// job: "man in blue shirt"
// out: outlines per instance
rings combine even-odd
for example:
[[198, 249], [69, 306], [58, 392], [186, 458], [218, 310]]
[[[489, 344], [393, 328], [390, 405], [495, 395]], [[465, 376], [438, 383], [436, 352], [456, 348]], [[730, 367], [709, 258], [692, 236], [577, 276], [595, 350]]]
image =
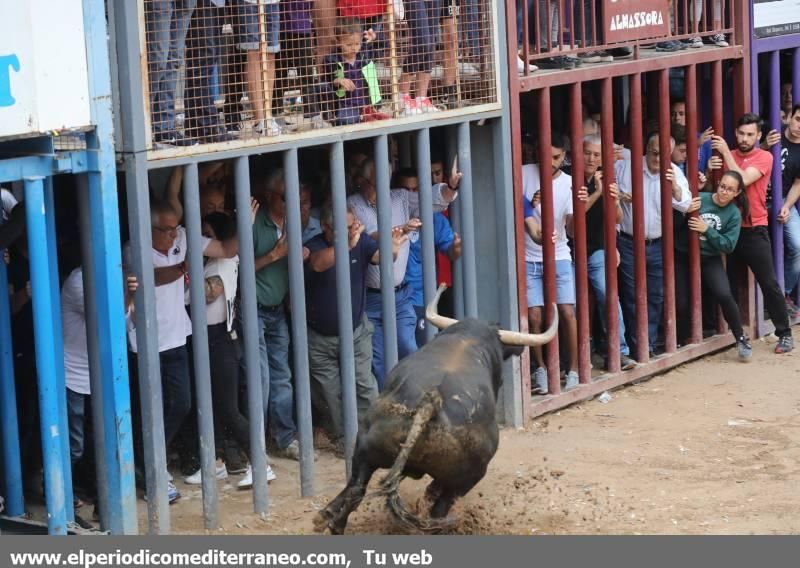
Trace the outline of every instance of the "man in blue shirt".
[[[306, 268], [306, 298], [310, 371], [312, 379], [312, 399], [317, 410], [322, 414], [325, 428], [332, 440], [340, 444], [344, 432], [343, 423], [341, 379], [339, 365], [339, 329], [334, 240], [333, 213], [331, 204], [326, 202], [321, 211], [321, 233], [306, 243], [310, 253]], [[374, 327], [365, 314], [367, 266], [380, 264], [379, 244], [366, 233], [364, 228], [349, 209], [347, 216], [352, 317], [357, 407], [360, 421], [379, 392], [377, 382], [372, 372], [372, 341]], [[394, 254], [407, 237], [399, 230], [393, 233], [393, 250]]]
[[[417, 318], [415, 334], [417, 346], [421, 347], [426, 343], [425, 330], [425, 306], [423, 294], [423, 274], [422, 245], [419, 229], [409, 233], [410, 248], [404, 283], [412, 289], [411, 299]], [[446, 254], [454, 261], [461, 256], [461, 240], [457, 233], [454, 233], [447, 218], [442, 213], [438, 212], [433, 214], [434, 228], [434, 246], [436, 251]], [[404, 188], [412, 192], [419, 192], [418, 178], [414, 169], [404, 168], [397, 174], [394, 186]]]

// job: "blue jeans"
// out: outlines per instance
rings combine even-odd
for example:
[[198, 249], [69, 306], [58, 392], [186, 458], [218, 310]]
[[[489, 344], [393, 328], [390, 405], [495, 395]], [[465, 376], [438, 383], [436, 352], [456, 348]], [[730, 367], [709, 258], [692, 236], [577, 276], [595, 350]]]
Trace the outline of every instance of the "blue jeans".
[[66, 389], [67, 401], [68, 424], [70, 448], [70, 455], [71, 463], [73, 467], [82, 457], [84, 453], [84, 433], [86, 402], [89, 400], [89, 395], [77, 393], [68, 388]]
[[648, 317], [648, 332], [649, 346], [641, 346], [636, 344], [636, 332], [637, 328], [636, 309], [637, 284], [634, 277], [635, 272], [634, 265], [633, 240], [621, 234], [617, 242], [621, 258], [619, 270], [620, 278], [619, 286], [621, 303], [628, 333], [627, 342], [637, 354], [637, 358], [641, 359], [646, 349], [653, 350], [656, 340], [663, 309], [663, 263], [661, 241], [646, 246], [646, 274]]
[[[594, 291], [603, 328], [607, 332], [606, 312], [605, 308], [606, 302], [605, 260], [605, 251], [601, 249], [596, 251], [589, 256], [588, 261], [588, 279], [591, 286]], [[620, 342], [620, 353], [624, 355], [629, 355], [630, 351], [625, 338], [625, 326], [621, 306], [618, 301], [619, 340]]]
[[214, 128], [219, 122], [219, 114], [214, 103], [215, 98], [212, 89], [213, 78], [215, 70], [219, 65], [219, 49], [220, 35], [224, 10], [215, 6], [210, 0], [199, 0], [199, 4], [192, 19], [187, 38], [187, 47], [190, 63], [186, 69], [186, 86], [184, 96], [184, 105], [186, 109], [187, 128], [193, 131], [188, 134], [192, 137], [200, 137], [214, 134]]
[[[523, 28], [523, 8], [521, 2], [526, 1], [528, 6], [528, 22], [529, 26], [527, 36], [530, 45], [535, 44], [536, 38], [535, 28], [536, 24], [536, 13], [534, 7], [535, 0], [517, 0], [517, 17], [518, 47], [522, 47], [525, 35]], [[545, 0], [539, 0], [539, 46], [546, 49], [548, 39], [547, 20], [547, 6]], [[549, 29], [551, 46], [560, 44], [558, 37], [558, 29], [559, 7], [557, 2], [550, 2], [551, 29]]]
[[785, 258], [784, 268], [785, 290], [788, 295], [797, 285], [800, 278], [800, 214], [795, 206], [791, 209], [789, 218], [784, 226], [784, 236]]
[[197, 0], [151, 0], [146, 16], [148, 67], [152, 128], [153, 132], [173, 132], [175, 128], [175, 102], [178, 71], [183, 63], [185, 52], [185, 41], [191, 17]]
[[296, 427], [293, 415], [293, 391], [291, 371], [289, 365], [289, 330], [283, 307], [280, 305], [273, 308], [258, 307], [259, 333], [259, 345], [263, 403], [266, 423], [270, 433], [279, 448], [286, 448], [296, 437]]
[[[412, 291], [410, 287], [406, 285], [395, 292], [395, 303], [398, 349], [398, 359], [402, 359], [417, 350], [415, 334], [417, 320], [415, 311], [411, 301]], [[381, 293], [368, 291], [366, 301], [366, 312], [375, 329], [372, 340], [373, 350], [372, 369], [377, 381], [379, 390], [383, 391], [386, 372], [384, 357], [383, 321], [381, 299]]]
[[168, 447], [180, 429], [186, 417], [190, 412], [192, 403], [191, 386], [186, 345], [159, 353], [161, 376], [164, 417], [165, 445]]

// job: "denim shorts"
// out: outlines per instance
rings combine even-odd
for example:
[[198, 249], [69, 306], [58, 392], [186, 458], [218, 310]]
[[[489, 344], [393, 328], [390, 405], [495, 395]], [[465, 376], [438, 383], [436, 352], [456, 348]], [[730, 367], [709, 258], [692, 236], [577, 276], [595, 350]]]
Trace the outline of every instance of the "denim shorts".
[[[260, 41], [258, 14], [258, 4], [249, 2], [245, 0], [232, 0], [237, 9], [235, 32], [238, 39], [237, 46], [241, 51], [255, 51], [259, 49]], [[280, 6], [278, 2], [264, 4], [265, 32], [266, 49], [268, 53], [276, 53], [280, 51]]]
[[[555, 262], [556, 272], [556, 304], [575, 304], [574, 270], [571, 260], [558, 260]], [[526, 262], [527, 299], [528, 307], [539, 307], [544, 306], [543, 262]]]

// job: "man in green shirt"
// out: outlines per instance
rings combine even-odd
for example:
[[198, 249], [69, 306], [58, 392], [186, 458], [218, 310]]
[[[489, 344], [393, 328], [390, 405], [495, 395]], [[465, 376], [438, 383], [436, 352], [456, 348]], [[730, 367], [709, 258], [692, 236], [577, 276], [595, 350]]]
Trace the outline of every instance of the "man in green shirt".
[[[296, 437], [297, 431], [293, 416], [293, 391], [291, 370], [289, 364], [289, 331], [284, 305], [289, 283], [287, 254], [288, 246], [285, 230], [285, 187], [282, 169], [275, 169], [269, 173], [254, 193], [261, 205], [253, 226], [259, 329], [259, 349], [265, 417], [269, 431], [277, 446], [277, 451], [273, 455], [298, 460], [299, 456], [299, 444]], [[308, 256], [305, 248], [303, 256]]]

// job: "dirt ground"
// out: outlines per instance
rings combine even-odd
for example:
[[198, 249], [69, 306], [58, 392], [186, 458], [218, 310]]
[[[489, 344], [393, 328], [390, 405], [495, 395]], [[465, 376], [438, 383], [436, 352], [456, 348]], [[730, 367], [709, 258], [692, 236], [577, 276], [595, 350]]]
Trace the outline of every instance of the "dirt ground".
[[[503, 430], [500, 447], [483, 481], [453, 509], [459, 520], [454, 532], [462, 534], [675, 534], [800, 533], [800, 491], [800, 353], [777, 357], [764, 342], [755, 341], [753, 362], [742, 365], [730, 350], [640, 384], [614, 391], [610, 402], [588, 401], [534, 421], [525, 430]], [[279, 479], [270, 484], [271, 512], [265, 520], [253, 514], [251, 493], [236, 491], [234, 477], [220, 484], [220, 534], [311, 534], [313, 516], [344, 486], [344, 463], [322, 450], [316, 465], [316, 497], [300, 499], [297, 463], [279, 459], [272, 462]], [[393, 520], [380, 499], [367, 500], [350, 518], [348, 534], [407, 533], [404, 527]], [[200, 490], [177, 483], [184, 497], [171, 508], [173, 533], [203, 533]], [[404, 480], [401, 492], [412, 508], [419, 506], [427, 480]]]

